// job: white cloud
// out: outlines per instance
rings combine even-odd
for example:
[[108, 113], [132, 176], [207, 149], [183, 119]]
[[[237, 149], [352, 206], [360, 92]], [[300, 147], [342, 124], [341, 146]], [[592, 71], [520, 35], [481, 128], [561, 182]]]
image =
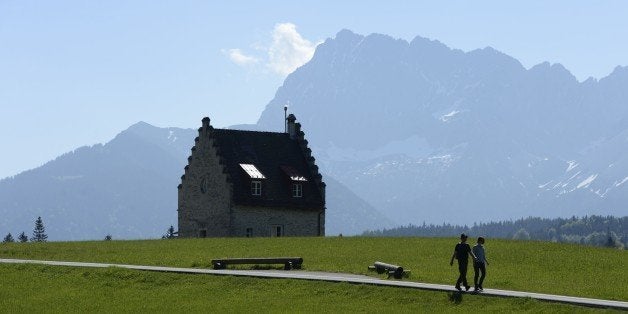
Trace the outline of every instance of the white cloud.
[[258, 43], [254, 44], [253, 48], [259, 52], [263, 52], [267, 56], [259, 57], [245, 54], [241, 49], [223, 49], [222, 51], [231, 61], [240, 66], [251, 66], [263, 62], [267, 69], [282, 76], [286, 76], [294, 71], [300, 66], [310, 61], [314, 54], [316, 46], [321, 42], [313, 43], [308, 40], [303, 38], [296, 30], [296, 25], [289, 23], [277, 23], [272, 33], [272, 41], [266, 45]]
[[232, 49], [224, 50], [223, 48], [222, 52], [228, 56], [231, 61], [240, 66], [246, 66], [251, 65], [256, 63], [260, 60], [259, 59], [255, 57], [246, 55], [239, 49]]
[[291, 23], [280, 23], [275, 25], [272, 35], [273, 41], [268, 51], [268, 61], [267, 66], [275, 72], [284, 76], [292, 73], [295, 69], [311, 60], [317, 45], [303, 38], [296, 30], [296, 26]]

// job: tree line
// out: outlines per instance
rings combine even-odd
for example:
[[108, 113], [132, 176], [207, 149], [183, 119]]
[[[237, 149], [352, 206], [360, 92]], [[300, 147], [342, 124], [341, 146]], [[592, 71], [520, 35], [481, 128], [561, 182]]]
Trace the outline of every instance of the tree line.
[[[45, 229], [42, 218], [38, 217], [36, 221], [32, 236], [30, 239], [31, 242], [47, 242], [48, 236], [45, 231]], [[3, 238], [2, 243], [9, 243], [18, 242], [22, 243], [29, 242], [29, 237], [23, 232], [18, 236], [16, 240], [10, 232]], [[171, 226], [167, 230], [166, 234], [162, 236], [162, 239], [173, 239], [177, 237], [178, 233], [171, 224]], [[113, 237], [111, 234], [107, 234], [104, 239], [106, 241], [111, 241]]]
[[628, 248], [628, 216], [620, 217], [595, 215], [591, 216], [564, 218], [547, 218], [531, 217], [519, 219], [512, 221], [504, 221], [481, 223], [475, 223], [471, 226], [446, 224], [438, 225], [424, 223], [418, 226], [411, 224], [393, 228], [363, 232], [362, 236], [389, 237], [408, 237], [412, 236], [431, 237], [450, 237], [461, 233], [498, 238], [524, 240], [535, 240], [568, 243], [577, 243], [585, 245], [603, 246], [624, 249]]
[[[45, 229], [42, 218], [38, 217], [35, 222], [35, 225], [32, 236], [30, 239], [31, 242], [46, 242], [48, 237], [45, 231]], [[25, 232], [21, 232], [21, 234], [17, 237], [17, 241], [22, 243], [30, 241]], [[9, 243], [16, 242], [11, 233], [8, 233], [3, 239], [2, 243]]]

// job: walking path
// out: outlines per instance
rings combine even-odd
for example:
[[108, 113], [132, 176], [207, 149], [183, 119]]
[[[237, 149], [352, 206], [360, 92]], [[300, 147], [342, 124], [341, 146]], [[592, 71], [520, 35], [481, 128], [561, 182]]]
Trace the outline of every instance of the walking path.
[[[260, 270], [242, 270], [224, 269], [220, 270], [153, 266], [95, 263], [52, 261], [13, 259], [0, 259], [0, 263], [25, 264], [39, 264], [56, 266], [89, 267], [99, 268], [114, 267], [139, 270], [196, 274], [204, 274], [257, 277], [266, 278], [296, 279], [335, 282], [341, 282], [410, 288], [451, 292], [458, 292], [450, 285], [432, 284], [416, 282], [379, 279], [362, 275], [306, 271]], [[540, 300], [596, 307], [614, 308], [628, 311], [628, 302], [566, 296], [537, 293], [492, 289], [485, 289], [481, 294], [494, 296], [509, 297], [526, 297]]]

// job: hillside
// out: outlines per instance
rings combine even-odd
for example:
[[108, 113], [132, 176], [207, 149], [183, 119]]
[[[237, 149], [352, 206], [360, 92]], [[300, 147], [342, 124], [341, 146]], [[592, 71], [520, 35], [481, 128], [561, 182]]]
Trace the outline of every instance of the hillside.
[[0, 222], [0, 230], [5, 234], [9, 232], [16, 234], [24, 230], [30, 236], [35, 218], [42, 216], [50, 240], [102, 239], [105, 235], [110, 234], [117, 238], [153, 238], [162, 235], [168, 226], [176, 223], [176, 189], [183, 162], [187, 157], [194, 131], [172, 128], [159, 129], [144, 123], [137, 123], [118, 135], [106, 144], [80, 148], [59, 157], [40, 167], [0, 181], [0, 215], [6, 218]]
[[[607, 77], [579, 82], [560, 64], [542, 63], [526, 70], [516, 59], [489, 47], [466, 52], [451, 48], [435, 40], [417, 37], [410, 42], [379, 34], [364, 36], [344, 30], [318, 46], [312, 60], [289, 75], [268, 104], [255, 125], [238, 125], [233, 128], [283, 131], [283, 105], [299, 118], [322, 173], [327, 181], [327, 234], [358, 234], [368, 229], [390, 228], [394, 225], [447, 223], [460, 225], [533, 216], [548, 218], [593, 215], [627, 216], [628, 198], [628, 107], [628, 67], [619, 66]], [[42, 216], [52, 239], [99, 239], [110, 233], [116, 238], [142, 238], [159, 237], [169, 225], [176, 225], [176, 187], [195, 135], [193, 129], [157, 128], [139, 122], [106, 144], [80, 148], [40, 167], [0, 181], [0, 226], [0, 234], [29, 232], [36, 217]]]
[[[0, 181], [0, 214], [3, 218], [0, 222], [0, 233], [3, 237], [9, 232], [16, 236], [23, 231], [30, 236], [36, 217], [42, 216], [50, 240], [70, 240], [103, 239], [108, 233], [117, 239], [160, 238], [170, 225], [177, 225], [177, 187], [197, 132], [191, 129], [169, 128], [158, 128], [144, 122], [140, 122], [128, 128], [106, 144], [82, 147], [55, 159], [40, 167]], [[366, 230], [394, 226], [388, 219], [340, 183], [328, 176], [323, 176], [327, 184], [327, 234], [357, 234]]]
[[[495, 312], [507, 309], [524, 309], [528, 311], [548, 313], [568, 313], [591, 312], [592, 309], [570, 305], [543, 302], [529, 299], [495, 298], [472, 296], [459, 299], [450, 299], [446, 294], [420, 290], [392, 288], [363, 285], [280, 279], [270, 280], [224, 276], [220, 277], [189, 274], [178, 274], [146, 272], [112, 268], [87, 270], [56, 267], [11, 265], [5, 266], [0, 265], [0, 273], [4, 284], [0, 289], [3, 300], [1, 312], [12, 313], [55, 312], [105, 312], [110, 313], [179, 312], [272, 313], [279, 312], [324, 313], [378, 313], [396, 311], [419, 313], [432, 312], [448, 312], [481, 308], [487, 312]], [[96, 288], [99, 293], [93, 293]]]
[[[340, 272], [383, 276], [368, 272], [367, 266], [378, 260], [398, 264], [413, 271], [409, 280], [453, 285], [458, 269], [449, 265], [448, 260], [457, 240], [453, 238], [396, 238], [328, 237], [324, 238], [267, 238], [187, 239], [138, 241], [113, 241], [0, 244], [0, 258], [20, 258], [50, 260], [117, 263], [126, 264], [209, 268], [211, 258], [267, 256], [302, 256], [304, 270]], [[212, 287], [243, 292], [241, 297], [225, 297], [226, 304], [212, 298], [201, 298], [226, 306], [230, 303], [256, 303], [257, 297], [268, 297], [268, 302], [294, 306], [295, 290], [301, 291], [302, 282], [270, 280], [259, 283], [257, 278], [248, 280], [196, 275], [201, 281], [192, 280], [187, 276], [177, 276], [109, 269], [100, 271], [92, 269], [73, 270], [58, 267], [14, 266], [0, 264], [0, 273], [3, 279], [0, 295], [14, 304], [23, 297], [33, 301], [23, 305], [38, 304], [61, 291], [66, 291], [68, 300], [76, 296], [76, 303], [85, 306], [89, 303], [115, 307], [127, 302], [130, 307], [147, 298], [159, 304], [190, 297], [167, 287], [180, 287], [186, 292], [190, 286], [210, 294]], [[486, 246], [487, 257], [490, 262], [485, 283], [485, 288], [528, 291], [617, 300], [627, 300], [628, 287], [616, 284], [628, 280], [624, 267], [628, 251], [563, 244], [488, 239]], [[300, 294], [308, 302], [319, 301], [323, 307], [338, 308], [335, 303], [345, 303], [358, 298], [356, 309], [368, 304], [374, 307], [386, 306], [388, 310], [429, 304], [446, 310], [452, 306], [446, 293], [413, 291], [409, 295], [403, 288], [389, 294], [387, 289], [376, 289], [371, 293], [368, 286], [342, 285], [343, 289], [335, 290], [338, 285], [311, 283], [306, 285], [311, 293]], [[513, 309], [521, 302], [527, 306], [537, 307], [538, 302], [465, 295], [460, 306]], [[104, 302], [103, 295], [93, 293], [94, 288], [116, 298], [117, 302]], [[248, 290], [247, 285], [275, 291], [266, 295], [263, 291]], [[116, 287], [130, 294], [118, 294], [110, 287]], [[551, 304], [544, 311], [555, 311], [557, 304]], [[24, 292], [32, 286], [38, 294]], [[56, 306], [61, 302], [51, 302], [48, 306]], [[75, 285], [92, 289], [76, 289]], [[153, 299], [154, 293], [163, 296]]]
[[419, 37], [409, 42], [378, 34], [363, 36], [345, 29], [319, 46], [312, 60], [288, 76], [253, 128], [282, 128], [281, 121], [276, 118], [285, 104], [302, 120], [311, 144], [320, 156], [317, 160], [323, 169], [398, 223], [471, 223], [477, 221], [500, 220], [530, 216], [563, 217], [574, 215], [626, 215], [628, 198], [628, 152], [624, 148], [628, 142], [628, 67], [617, 67], [608, 77], [580, 82], [560, 64], [541, 63], [529, 69], [524, 68], [518, 60], [489, 47], [466, 52], [450, 48], [440, 42]]

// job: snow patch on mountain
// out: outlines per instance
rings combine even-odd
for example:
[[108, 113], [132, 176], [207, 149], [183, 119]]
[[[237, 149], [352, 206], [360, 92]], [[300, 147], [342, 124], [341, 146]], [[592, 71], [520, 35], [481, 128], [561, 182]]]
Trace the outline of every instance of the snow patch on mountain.
[[552, 180], [551, 180], [547, 182], [538, 186], [538, 188], [542, 189], [544, 188], [552, 182]]
[[[437, 163], [441, 164], [445, 166], [449, 166], [457, 159], [456, 157], [451, 155], [452, 154], [444, 154], [446, 155], [432, 156], [428, 158], [427, 158], [426, 162], [429, 164]], [[419, 163], [420, 163], [424, 162], [423, 161], [422, 159]]]
[[171, 142], [175, 142], [177, 140], [177, 136], [174, 135], [174, 131], [170, 130], [167, 139], [173, 141]]
[[595, 174], [590, 176], [578, 184], [576, 188], [578, 189], [583, 188], [588, 188], [591, 183], [597, 178], [598, 174]]
[[458, 110], [454, 110], [449, 113], [441, 116], [440, 119], [443, 122], [447, 122], [453, 118], [455, 116], [461, 112]]
[[615, 187], [618, 187], [628, 181], [628, 177], [625, 177], [624, 179], [619, 182], [617, 182], [615, 183]]
[[578, 163], [574, 160], [572, 160], [567, 162], [568, 163], [568, 167], [565, 172], [568, 172], [572, 170], [578, 166]]

